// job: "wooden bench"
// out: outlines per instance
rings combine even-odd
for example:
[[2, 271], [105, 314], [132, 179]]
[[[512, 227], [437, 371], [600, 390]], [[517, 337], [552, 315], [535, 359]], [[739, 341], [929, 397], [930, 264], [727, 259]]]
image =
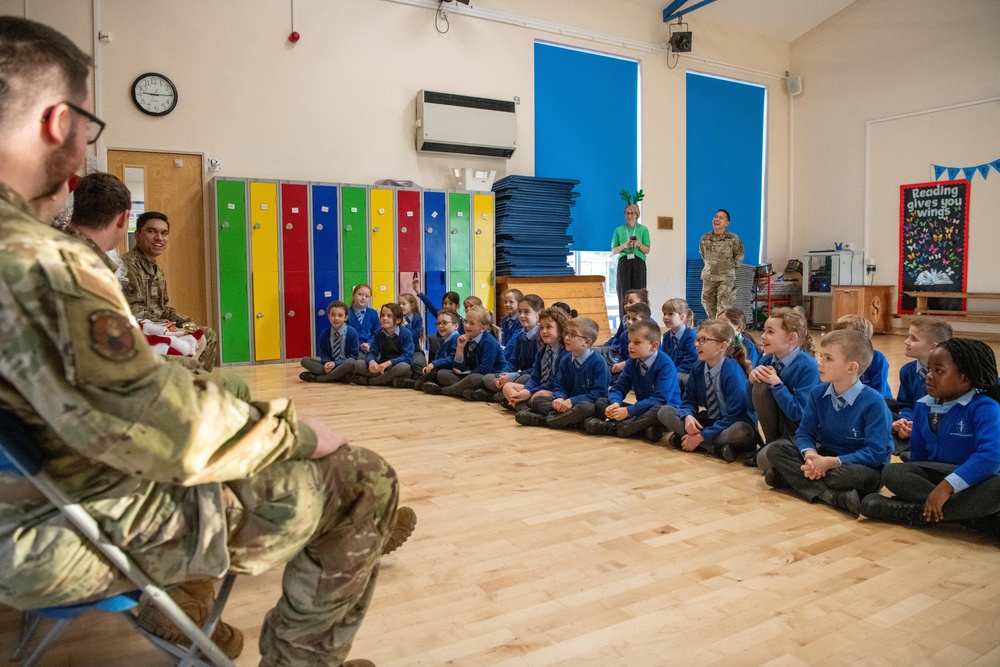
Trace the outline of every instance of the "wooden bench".
[[[913, 315], [924, 315], [951, 319], [956, 322], [1000, 324], [1000, 311], [972, 310], [963, 310], [959, 311], [930, 309], [928, 305], [928, 299], [935, 298], [985, 300], [1000, 300], [1000, 293], [994, 292], [940, 292], [904, 291], [904, 295], [915, 298], [917, 303]], [[899, 315], [903, 320], [913, 316]]]
[[599, 343], [611, 338], [611, 333], [604, 294], [604, 276], [515, 277], [507, 276], [498, 276], [496, 280], [497, 313], [502, 313], [502, 295], [507, 289], [516, 288], [526, 294], [533, 293], [541, 297], [547, 306], [559, 301], [567, 303], [583, 317], [590, 317], [597, 322], [600, 330]]

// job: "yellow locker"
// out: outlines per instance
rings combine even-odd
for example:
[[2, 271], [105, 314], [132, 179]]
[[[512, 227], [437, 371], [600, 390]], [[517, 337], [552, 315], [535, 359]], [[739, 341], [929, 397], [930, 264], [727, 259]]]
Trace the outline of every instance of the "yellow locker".
[[[369, 217], [371, 236], [371, 271], [373, 275], [384, 272], [389, 273], [395, 271], [394, 191], [390, 190], [372, 188], [370, 192], [370, 213]], [[377, 304], [379, 296], [377, 292], [374, 296]]]
[[279, 275], [277, 271], [254, 271], [252, 281], [253, 285], [254, 357], [256, 361], [266, 361], [281, 359], [281, 331], [282, 313], [280, 308], [279, 287]]
[[[492, 273], [494, 269], [495, 224], [494, 219], [494, 196], [490, 194], [474, 194], [473, 199], [473, 245], [474, 253], [473, 274]], [[476, 283], [477, 295], [481, 281], [477, 279]]]
[[395, 283], [396, 272], [383, 271], [372, 273], [372, 307], [377, 310], [380, 310], [381, 306], [387, 303], [395, 301], [396, 296]]
[[484, 305], [487, 309], [492, 310], [495, 303], [495, 294], [493, 280], [493, 274], [491, 270], [490, 272], [478, 272], [474, 273], [473, 294], [481, 299]]
[[277, 183], [272, 182], [250, 182], [250, 208], [249, 212], [251, 232], [251, 243], [252, 271], [278, 272], [279, 268], [278, 237]]

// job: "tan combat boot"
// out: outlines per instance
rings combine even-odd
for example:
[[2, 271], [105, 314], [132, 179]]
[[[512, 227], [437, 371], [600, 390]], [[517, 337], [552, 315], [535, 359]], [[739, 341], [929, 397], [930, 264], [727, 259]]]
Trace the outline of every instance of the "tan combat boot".
[[[204, 625], [214, 601], [214, 585], [211, 579], [203, 579], [183, 583], [173, 587], [167, 591], [171, 597], [186, 614], [200, 627]], [[190, 645], [190, 641], [148, 597], [143, 596], [138, 609], [137, 624], [146, 631], [171, 643], [186, 647]], [[244, 639], [241, 631], [220, 620], [211, 638], [221, 651], [231, 659], [238, 657], [243, 649]]]
[[404, 506], [398, 508], [394, 523], [389, 536], [382, 549], [382, 555], [386, 555], [399, 548], [408, 538], [412, 534], [417, 520], [415, 511], [408, 507]]

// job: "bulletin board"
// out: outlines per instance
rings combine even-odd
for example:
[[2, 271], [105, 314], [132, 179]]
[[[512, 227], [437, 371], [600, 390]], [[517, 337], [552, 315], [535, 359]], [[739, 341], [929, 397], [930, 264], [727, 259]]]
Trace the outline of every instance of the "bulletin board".
[[[900, 256], [898, 313], [912, 313], [915, 306], [915, 298], [903, 295], [903, 291], [966, 292], [968, 269], [968, 229], [970, 194], [970, 183], [966, 179], [905, 185], [900, 186]], [[936, 310], [963, 310], [963, 299], [928, 299], [928, 308]]]

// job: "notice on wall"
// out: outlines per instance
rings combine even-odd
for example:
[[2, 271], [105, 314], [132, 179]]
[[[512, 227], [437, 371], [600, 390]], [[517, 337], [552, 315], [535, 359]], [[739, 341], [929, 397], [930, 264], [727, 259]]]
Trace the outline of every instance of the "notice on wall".
[[[898, 313], [912, 313], [915, 306], [915, 298], [902, 295], [904, 291], [949, 292], [966, 292], [967, 274], [968, 212], [970, 185], [967, 179], [906, 185], [900, 186], [900, 260]], [[964, 305], [962, 299], [928, 299], [928, 308], [934, 310], [961, 310]]]

